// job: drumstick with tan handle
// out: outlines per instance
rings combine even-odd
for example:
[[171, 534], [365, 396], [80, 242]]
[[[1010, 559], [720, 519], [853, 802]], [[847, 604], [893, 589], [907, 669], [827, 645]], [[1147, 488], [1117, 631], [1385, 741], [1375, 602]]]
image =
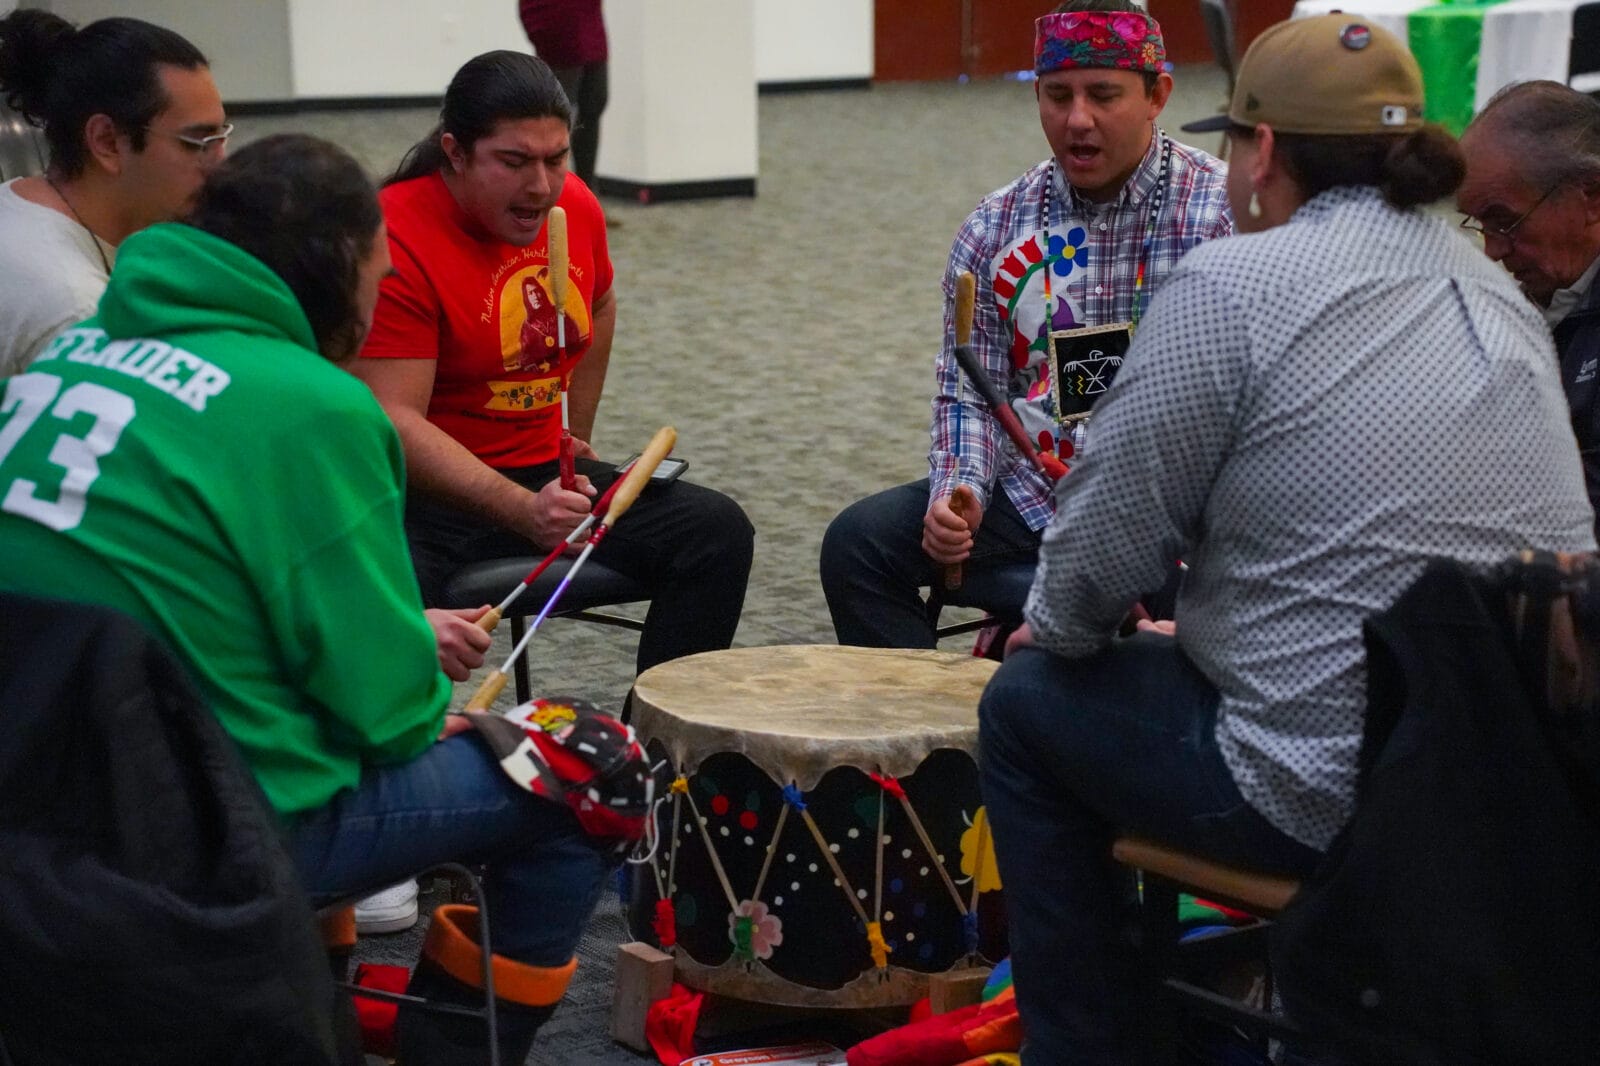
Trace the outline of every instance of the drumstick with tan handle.
[[[954, 329], [955, 341], [958, 348], [965, 348], [970, 342], [975, 309], [975, 278], [972, 272], [964, 271], [957, 279]], [[956, 516], [965, 520], [976, 501], [969, 487], [959, 484], [949, 499], [949, 507]], [[964, 582], [964, 565], [958, 562], [943, 566], [943, 587], [948, 591], [958, 590]], [[961, 406], [958, 402], [957, 411], [957, 428], [954, 444], [958, 477], [960, 452], [962, 440]], [[959, 372], [957, 378], [958, 401], [961, 395], [962, 378]]]
[[486, 632], [493, 632], [506, 611], [527, 588], [571, 545], [581, 540], [597, 520], [605, 516], [609, 503], [625, 480], [624, 476], [633, 464], [621, 469], [612, 484], [596, 501], [589, 515], [534, 568], [502, 601], [479, 618], [475, 624]]
[[566, 213], [559, 205], [549, 210], [547, 246], [552, 297], [555, 305], [557, 332], [557, 365], [562, 367], [560, 400], [561, 412], [561, 431], [558, 458], [561, 487], [569, 491], [577, 491], [574, 449], [570, 426], [568, 396], [570, 377], [566, 369], [565, 308], [570, 285], [569, 270], [570, 265]]
[[622, 480], [608, 507], [604, 520], [596, 526], [583, 549], [500, 669], [491, 672], [464, 707], [463, 711], [486, 711], [504, 688], [507, 681], [507, 674], [545, 620], [550, 614], [588, 558], [607, 533], [633, 504], [658, 465], [671, 452], [677, 438], [673, 427], [663, 427], [657, 433]]

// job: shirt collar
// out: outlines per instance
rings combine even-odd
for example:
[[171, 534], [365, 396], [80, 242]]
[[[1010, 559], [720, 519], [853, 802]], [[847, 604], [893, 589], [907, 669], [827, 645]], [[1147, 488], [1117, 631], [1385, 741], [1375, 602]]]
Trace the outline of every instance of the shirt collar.
[[1158, 127], [1153, 127], [1153, 134], [1145, 155], [1113, 201], [1103, 204], [1090, 201], [1066, 182], [1063, 169], [1059, 165], [1052, 167], [1057, 193], [1076, 210], [1092, 213], [1110, 206], [1121, 208], [1136, 207], [1146, 202], [1156, 189], [1160, 168], [1160, 159], [1165, 133]]
[[1600, 270], [1600, 257], [1597, 258], [1570, 288], [1558, 289], [1553, 295], [1549, 305], [1543, 311], [1546, 322], [1552, 329], [1586, 302], [1585, 298], [1589, 293]]

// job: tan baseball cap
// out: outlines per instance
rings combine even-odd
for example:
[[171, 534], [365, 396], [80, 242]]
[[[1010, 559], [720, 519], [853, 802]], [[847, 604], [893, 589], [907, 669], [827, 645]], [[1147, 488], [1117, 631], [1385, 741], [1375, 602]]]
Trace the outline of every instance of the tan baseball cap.
[[1404, 43], [1392, 33], [1353, 14], [1337, 13], [1276, 23], [1256, 38], [1241, 61], [1233, 96], [1225, 113], [1181, 127], [1186, 132], [1218, 131], [1234, 125], [1253, 127], [1263, 123], [1282, 133], [1321, 135], [1383, 134], [1411, 131], [1423, 125], [1423, 85], [1420, 67]]

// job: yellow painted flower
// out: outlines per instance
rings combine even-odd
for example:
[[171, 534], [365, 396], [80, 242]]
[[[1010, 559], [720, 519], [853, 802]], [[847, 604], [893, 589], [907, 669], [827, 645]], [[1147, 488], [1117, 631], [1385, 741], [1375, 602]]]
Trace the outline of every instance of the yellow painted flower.
[[1002, 887], [994, 852], [993, 839], [988, 822], [986, 807], [980, 806], [973, 817], [972, 822], [960, 839], [961, 858], [960, 871], [969, 878], [978, 876], [978, 892], [996, 891]]

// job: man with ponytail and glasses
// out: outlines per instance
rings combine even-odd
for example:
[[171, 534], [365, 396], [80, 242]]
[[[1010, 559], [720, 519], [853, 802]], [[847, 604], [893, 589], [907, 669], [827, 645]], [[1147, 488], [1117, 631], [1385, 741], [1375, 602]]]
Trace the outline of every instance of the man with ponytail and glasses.
[[[1489, 566], [1522, 549], [1593, 550], [1592, 518], [1544, 324], [1508, 278], [1424, 206], [1454, 192], [1465, 166], [1450, 135], [1422, 122], [1421, 71], [1400, 40], [1352, 14], [1281, 22], [1260, 36], [1243, 59], [1229, 112], [1186, 129], [1227, 131], [1231, 144], [1228, 192], [1241, 235], [1192, 251], [1156, 294], [1119, 375], [1095, 410], [1094, 445], [1063, 483], [1019, 634], [980, 704], [980, 771], [1008, 907], [1026, 1064], [1130, 1062], [1138, 1028], [1128, 950], [1118, 935], [1131, 897], [1110, 853], [1114, 837], [1130, 832], [1231, 865], [1301, 877], [1310, 872], [1352, 811], [1365, 710], [1364, 620], [1390, 606], [1435, 557]], [[1174, 621], [1116, 638], [1131, 603], [1181, 558], [1189, 564]]]
[[[945, 303], [943, 345], [937, 359], [928, 478], [874, 494], [847, 507], [830, 525], [821, 548], [821, 580], [839, 642], [846, 645], [933, 648], [937, 639], [918, 591], [931, 585], [941, 564], [961, 564], [978, 571], [1034, 562], [1041, 532], [1054, 510], [1052, 485], [1017, 452], [959, 369], [954, 357], [957, 278], [969, 271], [976, 278], [976, 306], [970, 348], [1042, 452], [1061, 452], [1062, 425], [1047, 371], [1049, 331], [1134, 324], [1181, 257], [1200, 242], [1231, 233], [1223, 164], [1203, 151], [1177, 142], [1156, 125], [1173, 89], [1160, 25], [1131, 0], [1069, 0], [1035, 22], [1035, 91], [1040, 122], [1052, 155], [1010, 184], [985, 197], [956, 234], [943, 280]], [[964, 514], [954, 512], [950, 500], [959, 487], [972, 494]]]
[[[458, 70], [445, 93], [440, 124], [411, 150], [381, 192], [395, 272], [384, 284], [372, 333], [356, 367], [394, 422], [405, 448], [408, 477], [407, 535], [425, 601], [435, 605], [450, 574], [471, 561], [546, 553], [587, 517], [593, 496], [616, 475], [588, 446], [608, 368], [617, 311], [603, 214], [593, 193], [570, 171], [572, 107], [545, 62], [522, 53], [499, 51], [477, 56]], [[621, 525], [596, 549], [594, 560], [647, 586], [652, 598], [636, 660], [640, 670], [678, 656], [730, 646], [741, 612], [753, 547], [753, 528], [739, 506], [722, 494], [681, 481], [647, 489]], [[546, 234], [550, 211], [558, 205], [566, 212], [570, 266], [564, 352], [560, 351]], [[564, 384], [576, 457], [576, 485], [564, 487], [557, 475]]]
[[206, 173], [222, 159], [231, 128], [204, 56], [178, 33], [132, 18], [107, 18], [78, 29], [50, 12], [24, 9], [0, 19], [0, 94], [30, 122], [43, 128], [50, 155], [45, 174], [14, 179], [0, 189], [0, 377], [21, 371], [58, 331], [92, 314], [106, 284], [118, 247], [127, 236], [151, 224], [179, 217], [189, 206]]

